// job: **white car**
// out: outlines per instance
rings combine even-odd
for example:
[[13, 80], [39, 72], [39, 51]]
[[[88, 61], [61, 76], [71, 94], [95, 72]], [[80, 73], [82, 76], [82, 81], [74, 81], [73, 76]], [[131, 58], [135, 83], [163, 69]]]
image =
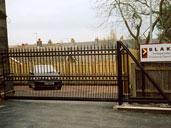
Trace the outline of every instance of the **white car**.
[[51, 65], [34, 65], [32, 71], [30, 71], [30, 74], [29, 87], [33, 89], [61, 89], [62, 87], [62, 80], [61, 82], [59, 75], [60, 77], [60, 72], [57, 72], [55, 68]]

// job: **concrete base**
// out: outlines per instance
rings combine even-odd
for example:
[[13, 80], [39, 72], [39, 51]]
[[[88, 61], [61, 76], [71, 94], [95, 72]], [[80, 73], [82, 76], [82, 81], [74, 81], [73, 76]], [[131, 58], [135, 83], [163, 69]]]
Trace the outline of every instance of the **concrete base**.
[[138, 106], [124, 105], [121, 106], [117, 105], [118, 106], [114, 106], [113, 109], [118, 110], [134, 111], [139, 112], [144, 112], [142, 113], [146, 112], [149, 113], [164, 114], [171, 114], [171, 108], [167, 108], [155, 107], [144, 107]]

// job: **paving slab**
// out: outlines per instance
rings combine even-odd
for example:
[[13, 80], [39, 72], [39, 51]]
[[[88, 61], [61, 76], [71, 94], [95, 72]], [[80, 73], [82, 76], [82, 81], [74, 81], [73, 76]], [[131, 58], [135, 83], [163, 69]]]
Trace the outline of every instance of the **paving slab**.
[[95, 102], [61, 101], [51, 101], [17, 100], [9, 100], [2, 103], [0, 109], [0, 128], [171, 128], [171, 115], [155, 114], [145, 113], [129, 112], [113, 110], [113, 106], [117, 105], [116, 103], [108, 102]]

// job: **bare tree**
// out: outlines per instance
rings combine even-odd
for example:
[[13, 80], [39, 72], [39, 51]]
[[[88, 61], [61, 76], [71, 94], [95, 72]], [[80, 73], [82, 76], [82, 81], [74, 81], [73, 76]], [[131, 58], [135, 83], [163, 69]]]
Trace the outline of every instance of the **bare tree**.
[[[103, 15], [107, 21], [114, 15], [122, 19], [122, 21], [120, 22], [124, 23], [129, 33], [133, 38], [136, 42], [136, 46], [138, 47], [140, 42], [140, 38], [145, 32], [148, 28], [145, 29], [144, 26], [147, 26], [147, 19], [149, 19], [150, 11], [150, 7], [149, 0], [96, 0], [97, 6], [97, 7]], [[156, 26], [160, 19], [160, 15], [162, 14], [162, 8], [164, 1], [170, 1], [168, 0], [153, 0], [153, 4], [152, 11], [154, 21], [153, 22], [152, 26], [152, 30], [154, 30]], [[150, 36], [150, 32], [149, 32], [145, 34], [145, 37], [146, 43], [149, 43]]]

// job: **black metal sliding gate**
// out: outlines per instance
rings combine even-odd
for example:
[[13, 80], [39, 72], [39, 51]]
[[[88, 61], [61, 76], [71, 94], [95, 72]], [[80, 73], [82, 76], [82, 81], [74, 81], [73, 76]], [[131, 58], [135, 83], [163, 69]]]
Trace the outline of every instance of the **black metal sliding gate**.
[[[117, 49], [115, 45], [107, 46], [91, 46], [79, 47], [75, 46], [69, 47], [46, 47], [27, 49], [10, 49], [6, 52], [0, 53], [0, 69], [2, 69], [0, 76], [0, 82], [3, 86], [3, 89], [1, 89], [1, 97], [4, 93], [4, 97], [8, 99], [44, 99], [70, 100], [101, 101], [114, 101], [119, 102], [120, 106], [124, 102], [138, 102], [153, 103], [151, 102], [167, 103], [171, 104], [171, 99], [167, 96], [159, 85], [152, 78], [144, 68], [137, 60], [127, 47], [121, 42], [117, 42]], [[140, 69], [147, 79], [151, 83], [157, 94], [156, 98], [148, 96], [146, 97], [140, 97], [136, 96], [136, 84], [133, 88], [133, 81], [130, 82], [131, 79], [137, 80], [133, 76], [132, 72], [135, 68], [129, 71], [132, 63], [136, 64], [136, 68]], [[62, 83], [62, 87], [48, 88], [50, 87], [48, 83], [53, 87], [54, 81], [56, 80]], [[34, 83], [35, 86], [38, 82], [42, 87], [38, 89], [29, 83]], [[34, 67], [38, 67], [37, 71], [37, 75], [34, 75]]]
[[[9, 75], [5, 75], [5, 88], [11, 84], [13, 87], [13, 91], [6, 90], [6, 98], [34, 99], [48, 99], [71, 100], [110, 101], [118, 101], [119, 97], [118, 86], [117, 49], [112, 45], [110, 46], [95, 46], [75, 47], [77, 46], [69, 47], [56, 47], [24, 49], [9, 49], [8, 53], [10, 73]], [[46, 76], [43, 75], [35, 76], [29, 74], [34, 71], [33, 67], [37, 65], [41, 67], [38, 72], [41, 72], [48, 69], [43, 68], [49, 65], [53, 67], [52, 73], [56, 71], [60, 72], [60, 75], [58, 76], [62, 82], [62, 89], [37, 89], [29, 88], [29, 81], [50, 81], [54, 79], [54, 75], [50, 75]], [[125, 83], [128, 82], [128, 75], [125, 74], [120, 76]]]

